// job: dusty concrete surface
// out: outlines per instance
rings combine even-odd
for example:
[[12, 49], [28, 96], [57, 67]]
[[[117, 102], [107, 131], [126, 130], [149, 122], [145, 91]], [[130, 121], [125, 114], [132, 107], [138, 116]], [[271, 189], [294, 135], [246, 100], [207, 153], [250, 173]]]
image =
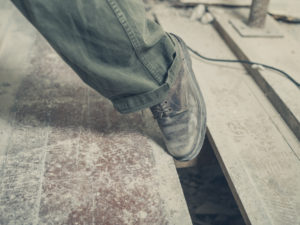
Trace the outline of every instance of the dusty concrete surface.
[[0, 31], [1, 40], [0, 59], [0, 98], [1, 102], [0, 125], [0, 224], [101, 224], [105, 225], [128, 224], [167, 224], [190, 225], [191, 221], [173, 161], [163, 150], [159, 131], [149, 111], [142, 112], [123, 116], [116, 112], [108, 101], [85, 85], [12, 6], [6, 1], [0, 1], [0, 4], [5, 3], [7, 7], [1, 9], [0, 15], [2, 20]]

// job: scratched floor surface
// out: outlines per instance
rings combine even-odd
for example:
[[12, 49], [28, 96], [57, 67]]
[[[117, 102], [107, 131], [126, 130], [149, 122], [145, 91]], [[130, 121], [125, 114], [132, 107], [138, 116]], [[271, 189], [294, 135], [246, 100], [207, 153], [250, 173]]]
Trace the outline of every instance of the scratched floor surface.
[[106, 225], [129, 224], [168, 224], [189, 225], [191, 221], [173, 161], [164, 151], [159, 131], [149, 111], [126, 115], [121, 115], [114, 110], [111, 104], [97, 93], [85, 85], [51, 48], [46, 42], [7, 1], [0, 0], [7, 7], [1, 8], [0, 41], [0, 168], [0, 224], [99, 224]]

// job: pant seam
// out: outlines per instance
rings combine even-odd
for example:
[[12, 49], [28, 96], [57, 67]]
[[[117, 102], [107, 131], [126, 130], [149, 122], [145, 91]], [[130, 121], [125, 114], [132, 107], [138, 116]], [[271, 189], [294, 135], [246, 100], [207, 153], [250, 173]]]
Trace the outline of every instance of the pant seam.
[[162, 74], [161, 73], [160, 75], [156, 67], [148, 61], [147, 60], [143, 55], [139, 53], [141, 49], [141, 45], [130, 26], [129, 25], [124, 15], [115, 1], [111, 0], [107, 0], [112, 9], [120, 23], [128, 36], [131, 44], [132, 44], [134, 50], [137, 57], [142, 64], [150, 73], [157, 83], [160, 84], [162, 80], [161, 78]]

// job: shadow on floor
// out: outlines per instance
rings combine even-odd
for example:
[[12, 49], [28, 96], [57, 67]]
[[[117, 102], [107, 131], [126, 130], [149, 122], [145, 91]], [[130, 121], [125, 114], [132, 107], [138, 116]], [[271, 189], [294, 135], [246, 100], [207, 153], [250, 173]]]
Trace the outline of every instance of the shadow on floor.
[[194, 225], [243, 225], [245, 224], [235, 201], [222, 171], [214, 154], [211, 146], [207, 139], [206, 139], [202, 150], [199, 157], [197, 166], [194, 167], [178, 169], [178, 172], [184, 193]]

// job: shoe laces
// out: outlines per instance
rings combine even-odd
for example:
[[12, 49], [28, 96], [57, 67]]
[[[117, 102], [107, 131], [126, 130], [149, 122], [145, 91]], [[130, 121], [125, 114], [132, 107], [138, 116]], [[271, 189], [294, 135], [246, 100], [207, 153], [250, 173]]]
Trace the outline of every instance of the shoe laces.
[[170, 103], [166, 100], [161, 103], [152, 107], [151, 108], [152, 114], [153, 112], [154, 119], [161, 119], [161, 118], [169, 116], [172, 111], [173, 111], [169, 104]]

